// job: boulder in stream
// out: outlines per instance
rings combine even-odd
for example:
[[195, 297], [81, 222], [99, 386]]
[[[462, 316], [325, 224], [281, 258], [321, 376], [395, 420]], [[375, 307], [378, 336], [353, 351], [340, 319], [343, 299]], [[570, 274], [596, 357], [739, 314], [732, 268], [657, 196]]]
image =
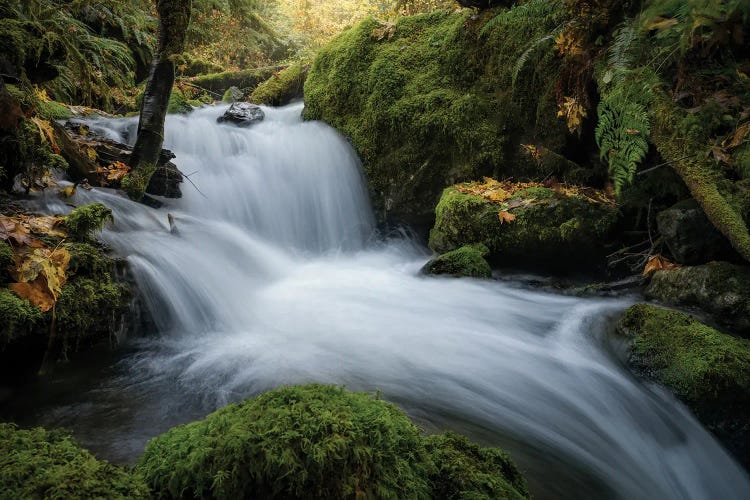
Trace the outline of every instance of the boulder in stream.
[[685, 313], [645, 304], [637, 304], [626, 310], [618, 325], [618, 332], [631, 340], [629, 352], [629, 364], [640, 374], [670, 388], [696, 415], [737, 457], [747, 467], [750, 463], [750, 341], [733, 337], [701, 323]]
[[422, 272], [429, 275], [448, 275], [459, 277], [490, 278], [493, 275], [489, 264], [484, 257], [489, 253], [489, 249], [485, 245], [481, 244], [468, 245], [452, 251], [447, 252], [432, 259], [423, 267]]
[[264, 120], [265, 114], [259, 106], [245, 102], [234, 102], [223, 115], [217, 118], [217, 122], [222, 123], [228, 122], [241, 127], [249, 127]]

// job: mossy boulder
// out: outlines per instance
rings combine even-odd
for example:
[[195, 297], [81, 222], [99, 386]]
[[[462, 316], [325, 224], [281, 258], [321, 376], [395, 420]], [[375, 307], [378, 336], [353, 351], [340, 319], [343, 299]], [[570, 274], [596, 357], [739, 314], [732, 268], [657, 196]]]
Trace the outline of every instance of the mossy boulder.
[[424, 273], [430, 275], [449, 275], [460, 277], [491, 278], [492, 274], [490, 266], [484, 257], [489, 253], [489, 249], [485, 245], [481, 244], [468, 245], [452, 251], [443, 254], [429, 261], [423, 268]]
[[259, 84], [251, 94], [248, 99], [249, 102], [273, 106], [281, 106], [287, 104], [296, 99], [301, 99], [303, 96], [303, 91], [304, 83], [308, 73], [309, 68], [309, 64], [300, 61], [292, 64], [288, 67], [276, 73], [267, 80]]
[[243, 99], [244, 93], [238, 88], [233, 86], [226, 90], [227, 91], [223, 94], [222, 101], [224, 103], [231, 103], [239, 101]]
[[511, 206], [517, 206], [508, 211], [515, 219], [511, 221], [501, 220], [498, 213], [504, 205], [492, 202], [480, 196], [461, 192], [455, 186], [445, 189], [435, 211], [436, 223], [430, 232], [429, 247], [438, 252], [448, 252], [464, 246], [479, 243], [486, 245], [489, 250], [488, 260], [505, 266], [518, 265], [552, 269], [594, 265], [606, 252], [605, 244], [619, 218], [617, 208], [611, 204], [594, 202], [584, 196], [572, 195], [568, 196], [543, 187], [519, 191], [509, 201]]
[[[367, 394], [346, 392], [343, 388], [315, 385], [283, 387], [242, 403], [230, 405], [200, 421], [177, 427], [150, 442], [136, 466], [158, 497], [233, 498], [433, 498], [438, 478], [441, 491], [447, 491], [451, 498], [458, 498], [465, 489], [478, 494], [484, 487], [505, 488], [517, 497], [527, 496], [524, 481], [509, 459], [497, 460], [491, 452], [486, 456], [460, 440], [427, 441], [406, 416], [393, 405]], [[474, 483], [462, 484], [453, 472], [462, 469], [473, 472]]]
[[745, 336], [750, 336], [750, 267], [721, 262], [714, 262], [700, 266], [689, 266], [655, 272], [645, 292], [647, 298], [654, 299], [665, 304], [677, 306], [695, 306], [711, 314], [717, 322], [733, 329]]
[[40, 428], [22, 430], [11, 424], [0, 424], [0, 497], [10, 499], [37, 499], [46, 498], [86, 499], [93, 498], [124, 499], [146, 499], [151, 498], [149, 489], [141, 478], [127, 470], [97, 459], [84, 449], [68, 434], [62, 431], [50, 431]]
[[632, 339], [630, 351], [630, 363], [637, 371], [670, 388], [686, 405], [692, 409], [700, 420], [724, 442], [746, 466], [750, 464], [750, 341], [733, 337], [720, 332], [697, 321], [687, 314], [650, 305], [638, 304], [627, 310], [619, 322], [618, 331]]
[[[558, 119], [555, 86], [561, 68], [546, 36], [567, 20], [563, 2], [532, 0], [509, 10], [493, 9], [476, 14], [470, 11], [441, 11], [401, 18], [391, 25], [368, 19], [342, 33], [318, 53], [305, 83], [305, 118], [323, 120], [350, 138], [362, 159], [376, 214], [381, 221], [401, 222], [417, 226], [430, 226], [441, 191], [450, 184], [487, 175], [534, 179], [555, 176], [564, 181], [583, 174], [575, 163], [578, 139], [569, 135], [564, 120]], [[532, 40], [543, 40], [538, 45], [529, 45]], [[535, 146], [523, 149], [522, 144]]]

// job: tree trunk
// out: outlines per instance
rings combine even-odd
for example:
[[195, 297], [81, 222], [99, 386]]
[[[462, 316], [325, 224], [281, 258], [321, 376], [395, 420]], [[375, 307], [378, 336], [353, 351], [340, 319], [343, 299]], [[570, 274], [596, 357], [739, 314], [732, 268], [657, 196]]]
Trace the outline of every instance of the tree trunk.
[[130, 161], [133, 170], [123, 187], [133, 199], [140, 199], [154, 171], [162, 149], [164, 134], [164, 124], [170, 96], [175, 79], [173, 57], [183, 51], [188, 26], [190, 20], [191, 0], [158, 0], [157, 7], [159, 18], [157, 48], [154, 53], [149, 76], [142, 103], [137, 138]]

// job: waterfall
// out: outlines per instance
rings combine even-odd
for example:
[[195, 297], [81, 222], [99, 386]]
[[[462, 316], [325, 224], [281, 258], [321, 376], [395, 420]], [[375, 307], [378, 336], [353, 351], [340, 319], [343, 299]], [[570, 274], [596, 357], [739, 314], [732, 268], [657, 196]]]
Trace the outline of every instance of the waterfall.
[[[346, 140], [324, 124], [300, 121], [301, 104], [279, 109], [266, 108], [266, 121], [247, 129], [215, 123], [225, 106], [209, 107], [166, 120], [166, 146], [177, 154], [176, 163], [195, 185], [183, 184], [184, 197], [157, 210], [131, 202], [110, 189], [78, 190], [74, 204], [102, 201], [114, 210], [115, 224], [101, 236], [116, 253], [127, 259], [158, 328], [129, 345], [119, 362], [85, 390], [42, 406], [35, 421], [70, 426], [85, 445], [105, 458], [129, 462], [143, 449], [145, 441], [174, 424], [200, 417], [217, 407], [286, 383], [318, 382], [344, 384], [352, 390], [381, 390], [385, 398], [396, 402], [428, 430], [456, 429], [509, 451], [527, 475], [537, 498], [617, 497], [622, 498], [750, 498], [749, 477], [677, 399], [665, 390], [636, 380], [623, 365], [622, 347], [611, 334], [613, 319], [632, 302], [631, 298], [576, 298], [532, 290], [507, 281], [430, 278], [418, 275], [428, 253], [406, 238], [377, 239], [359, 162]], [[133, 141], [135, 119], [99, 119], [86, 122], [94, 129], [120, 141]], [[70, 208], [50, 195], [41, 201], [46, 210], [60, 212]], [[173, 214], [176, 231], [171, 233], [166, 214]]]

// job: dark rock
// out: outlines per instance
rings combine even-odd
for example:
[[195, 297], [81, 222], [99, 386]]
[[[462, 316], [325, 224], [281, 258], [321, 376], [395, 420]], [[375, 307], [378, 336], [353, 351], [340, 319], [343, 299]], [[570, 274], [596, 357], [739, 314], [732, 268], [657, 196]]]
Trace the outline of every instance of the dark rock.
[[684, 313], [644, 304], [638, 304], [627, 310], [619, 322], [618, 332], [632, 339], [629, 356], [629, 364], [640, 374], [670, 388], [747, 468], [750, 463], [750, 342], [720, 332], [701, 323]]
[[476, 244], [463, 247], [443, 254], [431, 260], [423, 267], [422, 272], [429, 275], [448, 275], [460, 277], [490, 278], [492, 274], [490, 266], [483, 256], [489, 254], [489, 250], [484, 244]]
[[[75, 180], [87, 179], [88, 183], [94, 186], [102, 186], [120, 188], [120, 181], [108, 180], [106, 170], [101, 170], [116, 162], [129, 163], [132, 147], [106, 138], [98, 134], [83, 123], [75, 121], [69, 121], [62, 125], [53, 121], [56, 139], [61, 148], [61, 153], [69, 164], [68, 174]], [[180, 186], [183, 180], [182, 174], [175, 164], [169, 161], [176, 157], [170, 150], [162, 149], [156, 169], [146, 189], [146, 193], [171, 198], [180, 198], [182, 194]], [[92, 148], [96, 153], [95, 160], [86, 152]]]
[[735, 265], [724, 262], [715, 262], [700, 266], [694, 266], [658, 271], [654, 274], [645, 292], [647, 298], [655, 299], [665, 304], [677, 306], [695, 306], [713, 315], [716, 322], [729, 327], [746, 336], [750, 336], [750, 267]]
[[258, 106], [247, 102], [237, 102], [232, 104], [226, 112], [220, 117], [216, 119], [220, 123], [229, 122], [241, 127], [248, 127], [254, 124], [262, 121], [265, 117], [263, 110]]
[[677, 204], [670, 208], [659, 213], [656, 218], [658, 230], [676, 262], [691, 265], [702, 264], [714, 260], [734, 260], [736, 254], [729, 243], [715, 228], [710, 222], [701, 208], [693, 199]]

